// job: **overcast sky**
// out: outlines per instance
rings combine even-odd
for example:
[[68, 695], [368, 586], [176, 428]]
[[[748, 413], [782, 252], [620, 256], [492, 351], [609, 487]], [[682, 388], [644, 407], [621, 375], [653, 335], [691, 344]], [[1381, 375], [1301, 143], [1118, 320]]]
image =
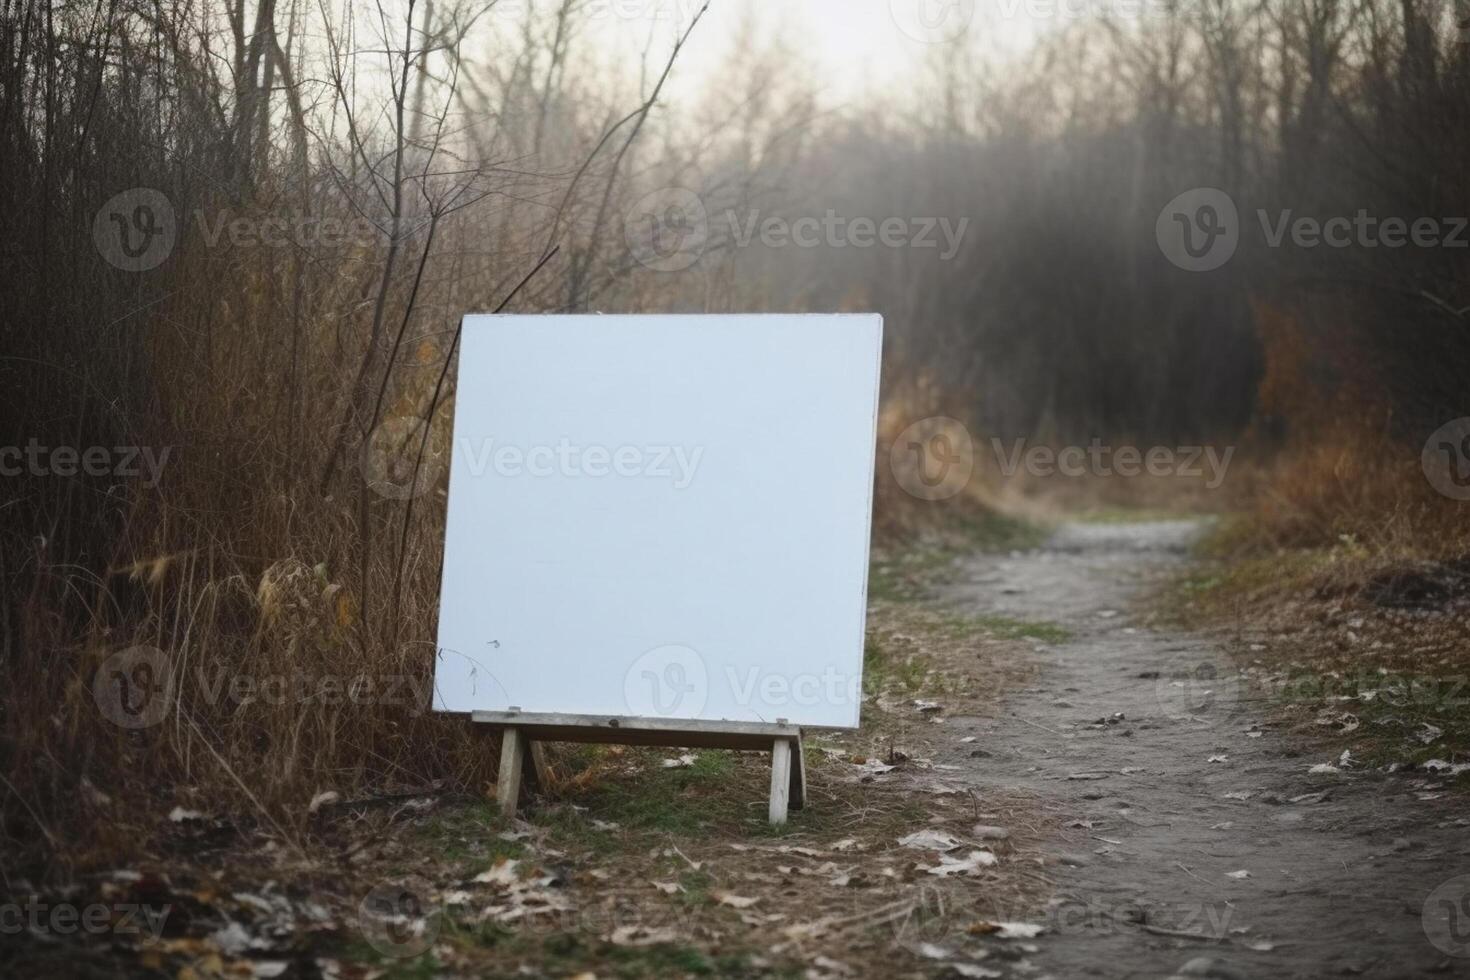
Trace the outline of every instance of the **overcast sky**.
[[[870, 89], [887, 92], [906, 85], [919, 64], [940, 45], [962, 39], [973, 48], [998, 57], [1023, 49], [1043, 28], [1101, 4], [1139, 2], [1135, 0], [715, 0], [692, 37], [671, 95], [707, 83], [709, 70], [719, 62], [746, 19], [754, 19], [760, 36], [778, 36], [788, 41], [804, 59], [808, 76], [820, 80], [831, 104], [858, 100]], [[589, 0], [589, 33], [599, 41], [613, 41], [637, 52], [652, 28], [671, 36], [692, 19], [704, 0]]]

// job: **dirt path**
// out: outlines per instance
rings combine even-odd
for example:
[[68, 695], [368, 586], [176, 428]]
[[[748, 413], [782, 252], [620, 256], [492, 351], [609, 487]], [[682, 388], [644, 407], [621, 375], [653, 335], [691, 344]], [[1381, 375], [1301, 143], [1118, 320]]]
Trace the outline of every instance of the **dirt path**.
[[[1073, 631], [1070, 641], [1037, 650], [1040, 669], [1034, 684], [1006, 698], [996, 716], [951, 719], [974, 743], [957, 745], [945, 762], [964, 765], [975, 789], [1021, 787], [1040, 793], [1071, 828], [1056, 844], [1058, 892], [1031, 963], [1053, 977], [1281, 977], [1470, 975], [1470, 960], [1449, 958], [1431, 944], [1420, 919], [1426, 897], [1438, 884], [1470, 870], [1468, 826], [1453, 795], [1424, 801], [1425, 786], [1415, 777], [1347, 769], [1335, 774], [1308, 775], [1311, 765], [1334, 761], [1330, 749], [1296, 743], [1276, 731], [1260, 705], [1235, 697], [1228, 660], [1211, 638], [1147, 628], [1131, 604], [1151, 579], [1178, 567], [1199, 527], [1186, 521], [1128, 525], [1067, 525], [1040, 551], [967, 559], [943, 598], [967, 611], [1058, 622]], [[1225, 680], [1217, 686], [1190, 680], [1213, 669]]]

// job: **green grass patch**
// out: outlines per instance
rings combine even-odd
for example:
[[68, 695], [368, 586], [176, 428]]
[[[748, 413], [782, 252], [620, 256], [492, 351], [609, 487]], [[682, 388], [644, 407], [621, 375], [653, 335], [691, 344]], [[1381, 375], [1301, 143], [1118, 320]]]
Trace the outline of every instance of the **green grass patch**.
[[483, 870], [502, 858], [518, 858], [524, 855], [524, 848], [517, 842], [503, 840], [498, 836], [507, 826], [494, 802], [474, 799], [461, 805], [443, 809], [429, 817], [416, 831], [419, 844], [438, 856], [458, 864], [477, 864]]
[[[665, 943], [646, 946], [621, 946], [608, 943], [605, 938], [587, 930], [559, 931], [547, 934], [495, 925], [478, 925], [466, 922], [447, 922], [441, 938], [453, 943], [467, 957], [482, 953], [491, 961], [478, 966], [479, 975], [490, 977], [517, 977], [523, 965], [534, 966], [540, 976], [569, 976], [588, 972], [630, 980], [662, 980], [669, 977], [708, 977], [717, 980], [743, 980], [760, 976], [799, 977], [794, 967], [775, 972], [757, 969], [750, 954], [741, 950], [712, 955], [686, 943]], [[439, 965], [429, 954], [394, 964], [362, 943], [355, 960], [388, 970], [387, 976], [402, 980], [439, 975]]]
[[375, 975], [388, 980], [431, 980], [443, 973], [441, 965], [432, 952], [425, 952], [413, 957], [388, 957], [363, 939], [355, 939], [339, 944], [332, 944], [331, 952], [340, 960], [372, 968]]
[[1190, 626], [1202, 625], [1232, 611], [1255, 596], [1269, 592], [1285, 595], [1309, 589], [1319, 577], [1328, 572], [1343, 556], [1334, 549], [1295, 549], [1267, 555], [1212, 562], [1192, 568], [1175, 579], [1160, 595], [1159, 608], [1169, 621]]
[[[670, 943], [636, 947], [615, 946], [574, 935], [563, 934], [547, 938], [542, 945], [544, 955], [538, 962], [549, 970], [548, 975], [570, 975], [580, 972], [595, 972], [627, 980], [661, 980], [672, 977], [704, 977], [737, 980], [772, 975], [755, 967], [749, 954], [741, 952], [712, 955], [686, 944]], [[797, 976], [796, 971], [787, 971], [777, 976]]]
[[979, 635], [985, 635], [1005, 640], [1032, 639], [1048, 643], [1064, 643], [1071, 637], [1070, 630], [1052, 622], [1023, 620], [1001, 615], [986, 614], [975, 616], [957, 616], [946, 619], [941, 626], [951, 637], [961, 639]]
[[1070, 516], [1070, 519], [1083, 523], [1109, 525], [1125, 525], [1186, 520], [1199, 517], [1199, 513], [1158, 508], [1137, 508], [1106, 506], [1085, 510]]
[[876, 635], [870, 633], [865, 641], [864, 657], [863, 686], [866, 694], [873, 695], [883, 691], [898, 689], [905, 693], [915, 694], [921, 691], [933, 671], [933, 665], [928, 657], [918, 654], [900, 652], [892, 648], [888, 642]]
[[981, 516], [966, 516], [955, 520], [944, 534], [887, 544], [874, 549], [870, 563], [868, 593], [870, 601], [891, 602], [913, 601], [928, 598], [935, 584], [959, 557], [979, 551], [1008, 551], [1038, 547], [1045, 539], [1050, 529], [992, 512]]
[[536, 822], [550, 826], [559, 842], [575, 842], [600, 851], [619, 846], [613, 834], [592, 828], [593, 818], [618, 824], [621, 829], [634, 833], [652, 833], [691, 836], [719, 826], [728, 826], [743, 809], [730, 806], [737, 796], [749, 803], [755, 780], [744, 772], [736, 753], [724, 750], [699, 750], [692, 765], [666, 768], [662, 760], [682, 754], [681, 750], [630, 750], [622, 758], [640, 767], [636, 777], [619, 768], [610, 768], [586, 789], [566, 799], [586, 809], [583, 814], [562, 806], [547, 815], [535, 814]]

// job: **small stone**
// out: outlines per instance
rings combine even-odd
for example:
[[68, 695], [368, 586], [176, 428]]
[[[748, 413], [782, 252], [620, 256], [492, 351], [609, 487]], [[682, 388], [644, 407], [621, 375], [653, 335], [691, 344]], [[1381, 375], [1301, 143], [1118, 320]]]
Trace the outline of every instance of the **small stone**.
[[1222, 962], [1209, 957], [1197, 957], [1186, 962], [1177, 972], [1177, 976], [1188, 977], [1203, 977], [1215, 980], [1242, 980], [1241, 975]]

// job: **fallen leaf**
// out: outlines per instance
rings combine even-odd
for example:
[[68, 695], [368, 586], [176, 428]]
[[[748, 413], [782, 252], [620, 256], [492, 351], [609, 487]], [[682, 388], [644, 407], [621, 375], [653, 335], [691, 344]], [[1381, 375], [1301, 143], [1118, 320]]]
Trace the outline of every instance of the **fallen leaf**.
[[950, 854], [939, 854], [939, 865], [921, 867], [926, 873], [941, 877], [969, 874], [983, 867], [993, 866], [997, 861], [995, 855], [987, 851], [974, 850], [961, 859]]
[[902, 846], [910, 848], [943, 851], [948, 851], [960, 846], [961, 842], [957, 837], [945, 831], [934, 829], [924, 829], [899, 838], [897, 842]]
[[823, 970], [834, 973], [844, 974], [848, 974], [852, 972], [852, 968], [846, 964], [822, 955], [818, 955], [813, 961], [813, 965]]
[[489, 869], [476, 876], [473, 880], [477, 883], [507, 885], [515, 884], [519, 879], [516, 869], [520, 862], [514, 859], [501, 858]]
[[949, 968], [961, 977], [970, 978], [977, 978], [977, 980], [996, 980], [1003, 977], [1003, 973], [976, 964], [964, 963], [950, 963]]
[[635, 947], [671, 943], [677, 941], [677, 936], [672, 928], [651, 929], [638, 925], [627, 925], [615, 929], [605, 938], [614, 945]]
[[1018, 922], [994, 922], [982, 920], [971, 925], [967, 931], [976, 935], [994, 935], [998, 938], [1007, 939], [1033, 939], [1045, 930], [1045, 926], [1041, 924]]
[[749, 908], [758, 902], [758, 898], [740, 896], [728, 892], [718, 891], [711, 894], [718, 903], [737, 909]]

